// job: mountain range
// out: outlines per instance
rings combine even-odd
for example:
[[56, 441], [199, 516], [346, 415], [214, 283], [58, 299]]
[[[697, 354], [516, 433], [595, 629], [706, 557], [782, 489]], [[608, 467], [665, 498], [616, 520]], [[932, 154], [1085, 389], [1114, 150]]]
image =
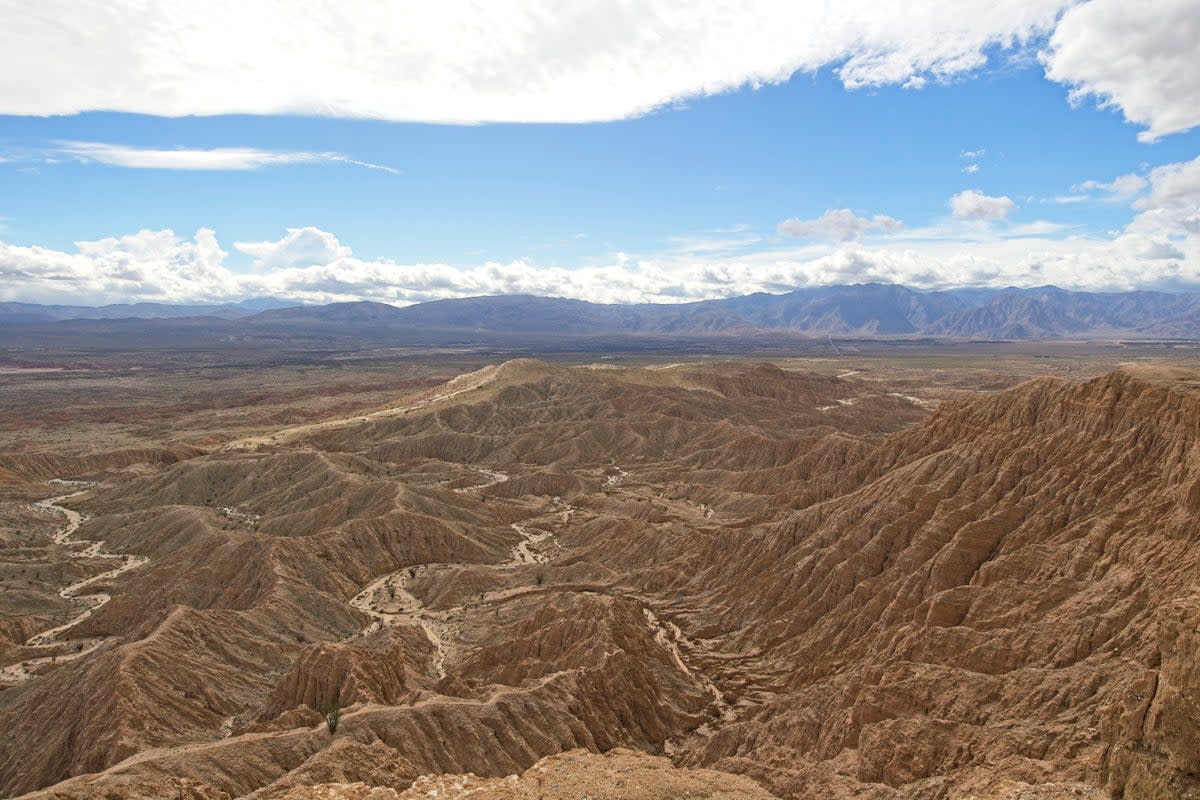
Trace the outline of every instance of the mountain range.
[[229, 341], [229, 337], [349, 336], [377, 341], [402, 340], [407, 344], [442, 344], [467, 334], [518, 338], [625, 336], [751, 337], [760, 335], [905, 337], [909, 336], [980, 339], [1040, 339], [1090, 337], [1200, 338], [1200, 294], [1137, 291], [1113, 293], [1072, 292], [1055, 287], [922, 291], [891, 284], [858, 284], [799, 289], [783, 294], [758, 294], [680, 304], [599, 304], [573, 299], [512, 295], [439, 300], [403, 307], [368, 301], [293, 306], [271, 297], [227, 305], [189, 306], [149, 303], [87, 307], [0, 303], [0, 340], [19, 345], [22, 341], [69, 340], [74, 335], [97, 336], [141, 333], [140, 320], [154, 323], [149, 330], [164, 335]]

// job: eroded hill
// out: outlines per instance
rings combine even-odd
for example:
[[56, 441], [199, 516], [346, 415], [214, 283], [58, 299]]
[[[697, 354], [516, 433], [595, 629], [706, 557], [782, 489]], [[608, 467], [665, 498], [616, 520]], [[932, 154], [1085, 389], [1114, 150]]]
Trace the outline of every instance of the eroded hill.
[[[403, 797], [415, 779], [452, 797], [471, 781], [525, 773], [521, 780], [490, 786], [494, 796], [537, 796], [531, 765], [565, 751], [625, 748], [669, 757], [675, 768], [648, 767], [635, 754], [613, 754], [620, 769], [659, 771], [663, 797], [773, 796], [788, 798], [1088, 797], [1098, 791], [1134, 798], [1200, 797], [1198, 536], [1200, 391], [1187, 374], [1125, 370], [1082, 384], [1047, 378], [937, 409], [879, 383], [735, 364], [637, 369], [567, 368], [516, 360], [354, 417], [291, 426], [214, 449], [113, 457], [113, 462], [63, 463], [59, 478], [102, 480], [75, 496], [25, 477], [26, 492], [49, 501], [41, 513], [15, 503], [9, 513], [56, 533], [60, 587], [89, 583], [53, 601], [4, 597], [24, 610], [0, 631], [9, 686], [0, 696], [0, 792], [54, 797]], [[577, 754], [539, 763], [565, 785], [604, 772], [595, 758]], [[86, 515], [67, 536], [67, 508]], [[706, 769], [746, 776], [723, 785]]]

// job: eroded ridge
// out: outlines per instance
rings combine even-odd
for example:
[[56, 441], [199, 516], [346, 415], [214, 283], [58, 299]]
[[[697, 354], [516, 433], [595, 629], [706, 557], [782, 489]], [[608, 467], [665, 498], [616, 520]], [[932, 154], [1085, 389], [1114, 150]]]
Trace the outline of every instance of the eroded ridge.
[[[69, 548], [69, 557], [82, 561], [101, 559], [120, 561], [118, 566], [62, 588], [58, 593], [61, 598], [82, 604], [83, 608], [76, 616], [63, 624], [40, 631], [25, 641], [24, 647], [48, 647], [60, 642], [62, 635], [89, 618], [112, 599], [110, 594], [103, 592], [83, 593], [84, 589], [94, 584], [110, 580], [147, 563], [148, 559], [142, 556], [101, 552], [106, 542], [99, 540], [76, 540], [72, 538], [85, 520], [84, 515], [60, 504], [69, 499], [84, 494], [100, 484], [92, 482], [52, 479], [49, 483], [67, 486], [79, 486], [84, 488], [34, 503], [33, 507], [38, 510], [62, 514], [67, 522], [51, 537], [56, 545]], [[31, 658], [6, 666], [0, 673], [0, 679], [10, 683], [19, 683], [29, 679], [40, 665], [70, 661], [88, 655], [104, 644], [108, 637], [93, 637], [88, 639], [75, 641], [75, 650]]]

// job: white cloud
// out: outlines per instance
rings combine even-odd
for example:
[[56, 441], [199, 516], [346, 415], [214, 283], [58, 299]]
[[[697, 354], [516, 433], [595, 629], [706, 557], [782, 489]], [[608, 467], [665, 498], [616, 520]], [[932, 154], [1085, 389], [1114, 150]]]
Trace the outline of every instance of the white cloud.
[[1071, 86], [1071, 99], [1076, 102], [1093, 95], [1101, 105], [1118, 107], [1128, 121], [1147, 127], [1138, 137], [1144, 141], [1154, 141], [1167, 134], [1185, 131], [1200, 124], [1200, 71], [1196, 65], [1197, 43], [1200, 39], [1200, 11], [1195, 0], [1156, 0], [1147, 3], [1130, 0], [1094, 0], [1069, 9], [1062, 17], [1042, 58], [1048, 78]]
[[212, 230], [201, 228], [191, 241], [180, 239], [171, 230], [155, 231], [143, 230], [134, 235], [76, 243], [76, 252], [68, 253], [35, 246], [23, 247], [0, 243], [0, 298], [83, 302], [84, 298], [109, 299], [136, 299], [167, 302], [207, 297], [223, 298], [237, 295], [240, 290], [237, 278], [222, 264], [226, 254], [220, 247]]
[[950, 197], [950, 205], [954, 217], [966, 219], [991, 220], [1000, 220], [1006, 218], [1009, 213], [1018, 206], [1007, 196], [988, 196], [977, 190], [966, 190]]
[[56, 145], [56, 152], [84, 161], [129, 168], [184, 170], [208, 170], [229, 171], [252, 170], [281, 165], [325, 163], [343, 163], [400, 174], [393, 168], [352, 159], [340, 153], [289, 152], [240, 147], [232, 148], [197, 149], [177, 148], [171, 149], [135, 147], [117, 144], [77, 141], [58, 141]]
[[281, 240], [270, 242], [234, 242], [234, 248], [255, 258], [254, 267], [259, 270], [303, 266], [323, 266], [350, 255], [350, 248], [343, 246], [334, 235], [314, 227], [290, 228]]
[[1180, 248], [1169, 242], [1151, 240], [1146, 242], [1139, 252], [1138, 257], [1145, 260], [1183, 259], [1187, 256]]
[[662, 0], [658, 2], [561, 3], [550, 0], [451, 0], [422, 4], [368, 0], [213, 0], [207, 3], [131, 0], [81, 4], [75, 0], [40, 0], [35, 14], [23, 0], [0, 0], [0, 114], [51, 115], [98, 109], [171, 116], [229, 114], [298, 114], [464, 123], [489, 121], [576, 122], [629, 118], [689, 98], [784, 81], [794, 74], [832, 66], [847, 88], [894, 84], [914, 87], [969, 75], [985, 64], [990, 50], [1020, 48], [1052, 31], [1058, 14], [1074, 0], [914, 0], [904, 3], [846, 0], [836, 4], [782, 0]]
[[969, 163], [961, 169], [961, 173], [972, 174], [978, 173], [981, 168], [979, 162], [986, 154], [986, 150], [982, 148], [975, 150], [964, 150], [960, 155], [961, 158], [967, 160]]
[[[922, 288], [1056, 284], [1071, 289], [1200, 288], [1200, 160], [1161, 165], [1146, 172], [1148, 185], [1134, 203], [1136, 213], [1124, 228], [1107, 236], [1079, 235], [1061, 223], [1039, 220], [1023, 224], [995, 223], [1016, 206], [1011, 199], [970, 190], [954, 197], [963, 212], [921, 228], [901, 228], [890, 216], [860, 217], [846, 210], [832, 211], [815, 220], [795, 220], [802, 230], [817, 230], [835, 242], [814, 240], [768, 249], [677, 247], [666, 253], [639, 256], [622, 253], [573, 269], [524, 260], [466, 265], [398, 263], [389, 259], [360, 260], [331, 233], [312, 227], [293, 228], [277, 241], [235, 243], [234, 247], [257, 258], [258, 271], [248, 274], [233, 272], [213, 230], [201, 229], [190, 240], [165, 230], [77, 243], [73, 252], [0, 243], [0, 299], [42, 302], [223, 301], [267, 294], [308, 303], [366, 299], [402, 304], [442, 298], [504, 293], [526, 293], [609, 302], [674, 302], [858, 281], [894, 282]], [[849, 240], [866, 225], [881, 230], [869, 247]], [[752, 235], [744, 226], [715, 231], [734, 243]]]
[[1146, 209], [1183, 209], [1200, 210], [1200, 156], [1188, 162], [1179, 162], [1156, 167], [1148, 174], [1149, 191], [1146, 197], [1136, 202], [1134, 207]]
[[1097, 191], [1105, 192], [1114, 199], [1128, 199], [1142, 192], [1149, 184], [1146, 178], [1136, 174], [1127, 174], [1118, 177], [1109, 182], [1102, 182], [1094, 180], [1088, 180], [1071, 188], [1075, 191], [1090, 192]]
[[1042, 198], [1037, 202], [1048, 202], [1062, 205], [1075, 204], [1090, 201], [1091, 197], [1087, 195], [1057, 195], [1047, 200]]
[[730, 230], [714, 230], [702, 235], [674, 236], [668, 237], [668, 241], [680, 252], [697, 253], [707, 253], [728, 252], [744, 249], [760, 242], [762, 237], [754, 234]]
[[[895, 282], [922, 288], [1059, 284], [1065, 288], [1107, 290], [1154, 287], [1200, 287], [1200, 218], [1189, 233], [1177, 217], [1158, 210], [1143, 212], [1114, 237], [1063, 236], [1063, 226], [1041, 221], [1022, 226], [986, 226], [951, 220], [934, 227], [882, 238], [877, 245], [808, 243], [795, 247], [736, 254], [675, 252], [640, 256], [618, 253], [598, 262], [571, 269], [524, 260], [466, 265], [398, 263], [388, 259], [358, 259], [331, 234], [313, 228], [292, 230], [278, 242], [265, 243], [275, 261], [252, 274], [232, 272], [212, 230], [202, 229], [189, 241], [169, 231], [142, 231], [131, 236], [78, 243], [74, 252], [0, 244], [0, 300], [29, 300], [39, 302], [222, 301], [269, 295], [305, 302], [327, 302], [364, 299], [403, 304], [442, 298], [507, 293], [526, 293], [609, 302], [677, 302], [758, 292], [782, 292], [796, 287], [865, 281]], [[309, 240], [316, 255], [298, 256], [289, 244]]]
[[903, 224], [900, 220], [884, 215], [876, 215], [872, 217], [861, 217], [848, 209], [831, 209], [826, 211], [818, 218], [810, 220], [790, 218], [778, 224], [777, 231], [781, 234], [794, 237], [814, 237], [830, 239], [841, 242], [851, 241], [866, 233], [875, 232], [887, 232], [899, 229]]
[[913, 0], [903, 3], [845, 0], [836, 4], [783, 0], [679, 0], [573, 3], [544, 0], [451, 0], [425, 5], [373, 0], [216, 0], [203, 4], [156, 0], [114, 0], [102, 4], [41, 0], [36, 14], [21, 0], [0, 0], [0, 114], [40, 116], [106, 110], [169, 116], [232, 114], [298, 114], [431, 122], [582, 122], [630, 118], [695, 97], [785, 81], [793, 75], [831, 67], [848, 89], [886, 85], [919, 86], [969, 76], [994, 57], [1027, 61], [1030, 43], [1050, 36], [1041, 58], [1048, 78], [1069, 86], [1073, 102], [1089, 97], [1121, 110], [1127, 120], [1146, 127], [1140, 137], [1148, 141], [1200, 125], [1200, 72], [1193, 64], [1200, 23], [1195, 0], [958, 0]]

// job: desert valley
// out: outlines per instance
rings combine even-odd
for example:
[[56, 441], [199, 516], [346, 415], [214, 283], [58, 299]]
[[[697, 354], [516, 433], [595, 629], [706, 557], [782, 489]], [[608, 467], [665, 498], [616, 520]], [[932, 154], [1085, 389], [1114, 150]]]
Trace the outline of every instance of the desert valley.
[[1200, 0], [436, 0], [0, 0], [0, 800], [1200, 800]]
[[10, 366], [0, 378], [6, 415], [0, 458], [3, 551], [0, 793], [43, 798], [578, 798], [1168, 798], [1200, 796], [1198, 547], [1200, 366], [1190, 348], [1065, 342], [888, 347], [816, 341], [791, 356], [705, 358], [583, 353], [548, 360], [468, 353], [184, 367], [112, 354], [85, 368]]

